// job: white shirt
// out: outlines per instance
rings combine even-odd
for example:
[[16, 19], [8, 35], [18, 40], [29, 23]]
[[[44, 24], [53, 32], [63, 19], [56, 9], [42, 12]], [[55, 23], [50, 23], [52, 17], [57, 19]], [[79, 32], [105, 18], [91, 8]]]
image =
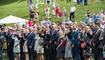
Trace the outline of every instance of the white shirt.
[[29, 9], [32, 10], [33, 8], [33, 4], [30, 4]]
[[76, 8], [74, 6], [70, 8], [70, 10], [71, 12], [75, 12]]

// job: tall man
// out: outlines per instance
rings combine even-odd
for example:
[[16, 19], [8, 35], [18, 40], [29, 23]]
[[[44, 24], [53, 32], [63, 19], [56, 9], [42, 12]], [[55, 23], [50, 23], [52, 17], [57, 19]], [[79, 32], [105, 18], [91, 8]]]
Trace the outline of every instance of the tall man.
[[2, 60], [2, 56], [3, 48], [4, 38], [4, 34], [1, 29], [0, 27], [0, 60]]
[[52, 29], [50, 33], [50, 38], [49, 39], [50, 41], [49, 42], [51, 45], [51, 60], [57, 60], [56, 57], [56, 44], [58, 37], [58, 30], [56, 29], [56, 25], [52, 25]]
[[[35, 58], [34, 48], [35, 42], [35, 33], [33, 32], [33, 28], [31, 26], [29, 29], [30, 32], [27, 37], [27, 44], [29, 57], [29, 60], [35, 60]], [[32, 57], [32, 58], [31, 59], [31, 57]]]
[[76, 9], [73, 4], [72, 7], [70, 9], [70, 21], [72, 16], [72, 18], [75, 18], [75, 13]]
[[80, 32], [77, 28], [77, 27], [74, 26], [74, 30], [73, 30], [72, 34], [71, 38], [72, 36], [72, 50], [73, 60], [81, 60], [80, 55]]
[[103, 36], [104, 30], [100, 28], [100, 24], [98, 23], [96, 23], [95, 27], [96, 31], [93, 36], [92, 41], [93, 41], [93, 45], [94, 51], [93, 49], [94, 53], [94, 56], [95, 60], [103, 60], [103, 52], [102, 54], [103, 50], [103, 41], [104, 37]]

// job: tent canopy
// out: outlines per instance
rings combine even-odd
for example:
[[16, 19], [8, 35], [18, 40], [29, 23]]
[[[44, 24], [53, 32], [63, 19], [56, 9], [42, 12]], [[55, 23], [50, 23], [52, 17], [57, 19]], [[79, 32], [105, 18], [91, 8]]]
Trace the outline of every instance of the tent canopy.
[[27, 22], [28, 20], [17, 17], [11, 15], [9, 16], [4, 18], [0, 20], [0, 24], [5, 24], [14, 23], [18, 23]]

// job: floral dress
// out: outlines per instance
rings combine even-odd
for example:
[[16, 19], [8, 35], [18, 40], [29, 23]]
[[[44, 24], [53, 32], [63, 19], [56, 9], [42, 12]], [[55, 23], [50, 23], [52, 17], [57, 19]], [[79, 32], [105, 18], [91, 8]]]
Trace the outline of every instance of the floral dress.
[[13, 52], [16, 53], [20, 53], [20, 40], [19, 40], [17, 35], [13, 35], [12, 38], [13, 40], [14, 38], [14, 45]]
[[44, 53], [43, 42], [43, 38], [38, 35], [40, 34], [37, 34], [35, 38], [36, 40], [34, 50], [36, 50], [37, 53]]

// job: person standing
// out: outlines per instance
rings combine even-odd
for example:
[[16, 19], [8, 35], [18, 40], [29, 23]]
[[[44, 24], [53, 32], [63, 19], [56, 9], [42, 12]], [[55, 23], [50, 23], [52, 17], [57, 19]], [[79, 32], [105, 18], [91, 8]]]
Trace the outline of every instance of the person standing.
[[35, 0], [35, 7], [38, 8], [38, 0]]
[[84, 5], [87, 6], [89, 4], [87, 2], [89, 1], [85, 0], [84, 1]]
[[80, 0], [80, 5], [83, 6], [83, 0]]
[[[29, 29], [30, 32], [27, 37], [27, 44], [29, 57], [29, 60], [35, 60], [35, 58], [34, 48], [35, 40], [35, 33], [33, 32], [33, 28], [31, 26]], [[32, 57], [32, 58], [31, 59], [31, 57]]]
[[79, 5], [80, 4], [80, 0], [77, 0], [77, 4]]
[[56, 51], [56, 45], [58, 37], [58, 30], [56, 30], [56, 25], [52, 25], [52, 30], [51, 31], [49, 41], [50, 39], [49, 44], [51, 48], [50, 47], [51, 51], [50, 49], [51, 55], [51, 59], [53, 60], [57, 60], [56, 55], [57, 54]]
[[64, 48], [63, 43], [64, 39], [63, 41], [64, 35], [62, 31], [59, 31], [58, 36], [59, 34], [59, 38], [57, 40], [57, 49], [56, 47], [57, 53], [57, 57], [59, 60], [63, 60], [64, 56]]
[[29, 9], [30, 14], [33, 10], [33, 6], [34, 7], [32, 2], [30, 2]]
[[100, 17], [96, 11], [94, 17], [95, 23], [99, 22]]
[[12, 39], [14, 40], [14, 46], [13, 51], [16, 55], [15, 59], [18, 60], [20, 60], [20, 40], [17, 38], [19, 38], [21, 34], [18, 30], [17, 34], [16, 31], [13, 31]]
[[4, 38], [4, 34], [1, 29], [0, 27], [0, 60], [2, 60], [2, 56], [3, 48]]
[[71, 40], [71, 36], [72, 30], [70, 30], [66, 35], [66, 41], [67, 39], [66, 43], [65, 54], [65, 59], [68, 60], [72, 60], [72, 49], [71, 44], [72, 46]]
[[50, 10], [48, 6], [48, 4], [45, 10], [46, 18], [49, 18], [49, 14]]
[[70, 9], [70, 21], [73, 16], [73, 20], [75, 17], [75, 13], [76, 9], [74, 5], [72, 5], [72, 7]]
[[96, 0], [96, 2], [99, 2], [99, 0]]
[[51, 4], [51, 0], [47, 0], [46, 2], [49, 7], [49, 4]]
[[67, 21], [66, 20], [67, 13], [65, 8], [64, 6], [62, 14], [63, 18], [63, 22]]
[[29, 60], [28, 50], [27, 45], [27, 39], [26, 38], [29, 33], [29, 30], [27, 29], [26, 28], [24, 33], [21, 34], [23, 35], [22, 38], [24, 41], [24, 43], [22, 47], [23, 47], [23, 52], [25, 56], [25, 59], [28, 60]]
[[74, 26], [74, 30], [73, 30], [72, 34], [71, 38], [72, 36], [72, 52], [73, 60], [81, 60], [80, 53], [80, 30], [79, 32], [78, 27]]
[[13, 28], [11, 27], [9, 27], [9, 30], [6, 34], [7, 46], [7, 48], [9, 60], [14, 60], [14, 53], [13, 53], [14, 41], [12, 38], [13, 33], [11, 32], [13, 32]]
[[94, 47], [93, 51], [95, 60], [103, 60], [103, 43], [104, 39], [103, 34], [104, 36], [103, 32], [104, 34], [104, 30], [100, 28], [100, 24], [98, 23], [96, 23], [95, 26], [96, 31], [95, 32], [92, 39], [93, 49]]

